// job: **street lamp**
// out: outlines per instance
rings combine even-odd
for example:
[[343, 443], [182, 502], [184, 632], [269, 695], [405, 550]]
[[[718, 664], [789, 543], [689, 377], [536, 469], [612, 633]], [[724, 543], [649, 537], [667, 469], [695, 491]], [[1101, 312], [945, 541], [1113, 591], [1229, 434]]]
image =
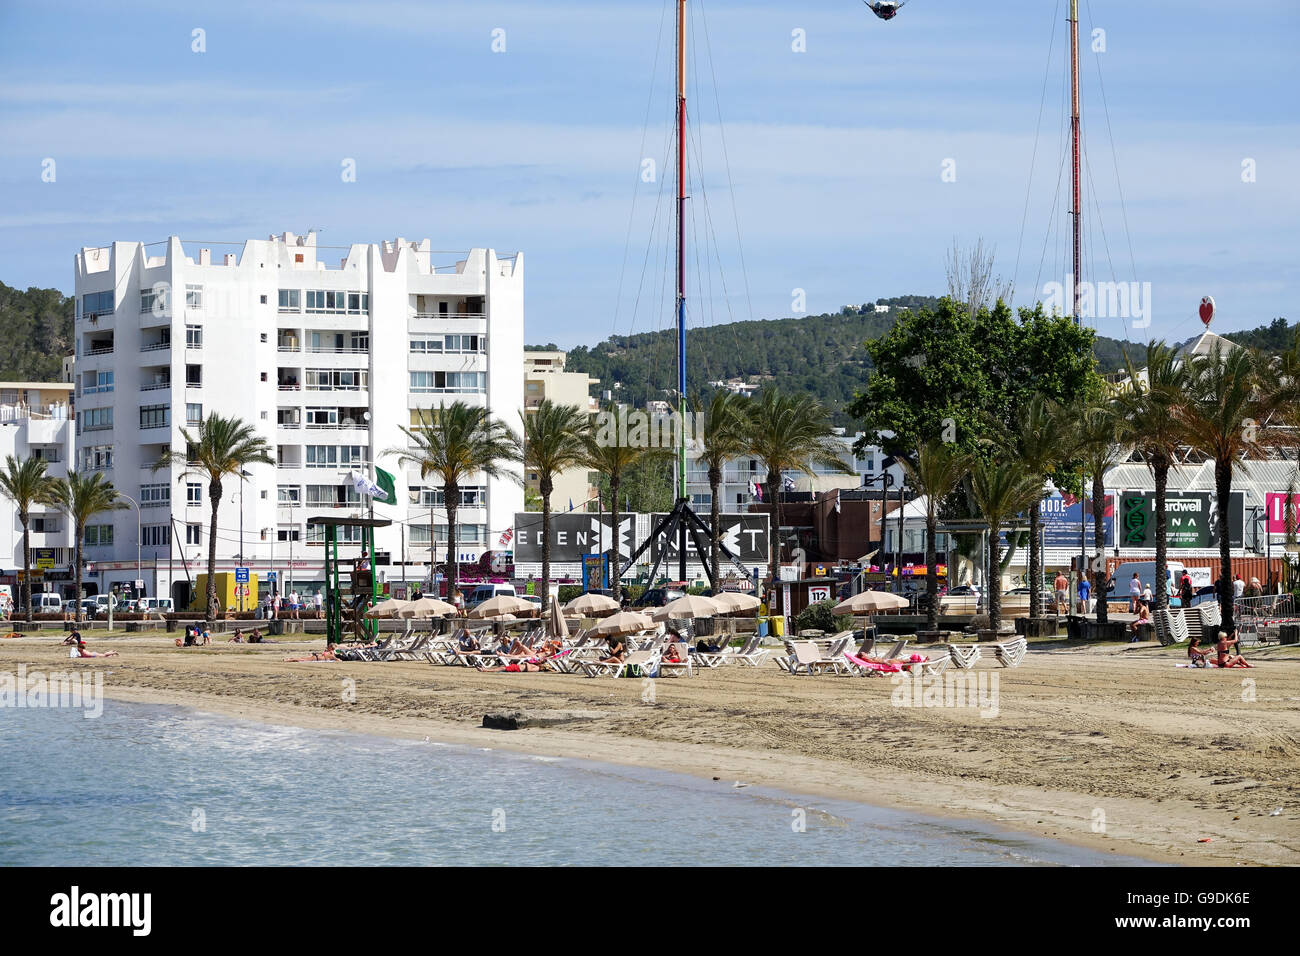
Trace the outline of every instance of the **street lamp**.
[[[124, 498], [129, 501], [135, 506], [137, 513], [137, 568], [136, 581], [142, 581], [141, 558], [141, 516], [139, 503], [129, 495], [118, 491], [118, 496]], [[141, 596], [137, 594], [137, 598]]]
[[[252, 475], [246, 470], [240, 469], [241, 488], [239, 493], [240, 501], [239, 551], [238, 558], [240, 565], [247, 565], [244, 550], [244, 503], [246, 495], [246, 479]], [[244, 599], [245, 593], [242, 589], [239, 593], [239, 608], [241, 612], [245, 610]]]

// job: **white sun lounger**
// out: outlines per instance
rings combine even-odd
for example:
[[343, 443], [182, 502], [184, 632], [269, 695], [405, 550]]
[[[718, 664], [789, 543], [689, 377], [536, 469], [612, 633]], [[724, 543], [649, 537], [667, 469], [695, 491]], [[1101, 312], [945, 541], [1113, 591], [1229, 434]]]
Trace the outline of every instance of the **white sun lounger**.
[[679, 641], [676, 645], [678, 649], [678, 655], [682, 660], [672, 661], [660, 656], [659, 661], [659, 676], [680, 675], [684, 670], [688, 677], [694, 675], [693, 666], [689, 646], [685, 643]]
[[579, 665], [588, 677], [605, 676], [622, 677], [632, 665], [639, 667], [644, 675], [649, 676], [657, 672], [659, 664], [659, 651], [638, 651], [627, 654], [622, 662], [588, 661], [580, 661]]
[[988, 645], [993, 651], [996, 659], [1003, 667], [1017, 667], [1027, 654], [1027, 638], [1021, 637], [1004, 643], [993, 643]]
[[946, 644], [952, 664], [959, 669], [968, 670], [973, 669], [976, 663], [980, 660], [982, 655], [981, 648], [978, 644], [960, 645]]

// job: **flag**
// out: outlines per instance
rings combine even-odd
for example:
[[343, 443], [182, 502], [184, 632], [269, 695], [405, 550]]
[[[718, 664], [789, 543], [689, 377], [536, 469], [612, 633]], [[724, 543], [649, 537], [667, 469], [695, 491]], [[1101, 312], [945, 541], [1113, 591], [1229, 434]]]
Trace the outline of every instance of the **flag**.
[[359, 494], [373, 497], [379, 494], [379, 488], [364, 475], [354, 470], [350, 470], [347, 475], [348, 480], [352, 483], [355, 489]]
[[573, 501], [571, 497], [569, 500], [568, 511], [572, 512], [574, 509]]
[[396, 499], [394, 476], [382, 469], [376, 467], [376, 483], [380, 492], [374, 496], [388, 503], [395, 503]]
[[499, 545], [503, 548], [510, 546], [513, 536], [513, 528], [508, 528], [499, 536]]

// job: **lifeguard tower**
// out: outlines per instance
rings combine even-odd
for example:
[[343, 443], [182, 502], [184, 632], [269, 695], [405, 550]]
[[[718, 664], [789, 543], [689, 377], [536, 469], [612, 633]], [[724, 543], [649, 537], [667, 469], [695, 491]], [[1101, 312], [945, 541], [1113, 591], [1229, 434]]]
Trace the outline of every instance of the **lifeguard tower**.
[[[353, 611], [357, 638], [363, 634], [373, 641], [378, 634], [378, 620], [364, 618], [364, 610], [373, 604], [381, 592], [373, 567], [374, 553], [374, 529], [391, 526], [391, 520], [371, 518], [319, 516], [309, 518], [306, 525], [323, 527], [325, 535], [325, 565], [327, 644], [331, 645], [343, 642], [345, 626], [344, 618], [345, 604]], [[344, 562], [350, 566], [347, 596], [340, 584], [340, 563], [338, 553], [338, 531], [339, 527], [360, 527], [363, 558]]]

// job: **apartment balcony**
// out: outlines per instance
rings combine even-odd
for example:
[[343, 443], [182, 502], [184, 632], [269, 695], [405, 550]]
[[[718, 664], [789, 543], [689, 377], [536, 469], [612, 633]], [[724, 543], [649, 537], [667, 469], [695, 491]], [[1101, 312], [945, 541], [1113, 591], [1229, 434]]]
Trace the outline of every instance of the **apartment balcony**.
[[485, 320], [488, 315], [484, 312], [476, 312], [472, 313], [466, 312], [415, 312], [410, 315], [410, 318], [422, 320], [436, 319], [441, 320], [455, 321], [476, 320]]
[[150, 392], [169, 391], [172, 384], [170, 380], [165, 380], [160, 382], [156, 381], [140, 385], [140, 392]]

